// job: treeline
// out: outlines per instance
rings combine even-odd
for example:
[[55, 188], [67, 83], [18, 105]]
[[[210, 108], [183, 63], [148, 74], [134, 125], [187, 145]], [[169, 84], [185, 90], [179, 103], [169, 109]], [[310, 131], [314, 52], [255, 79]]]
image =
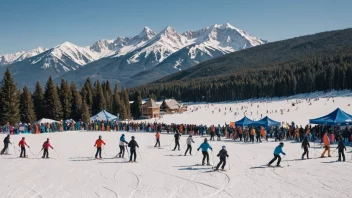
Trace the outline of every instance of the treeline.
[[16, 84], [9, 70], [7, 68], [0, 86], [0, 124], [3, 125], [7, 123], [13, 124], [21, 122], [26, 123], [32, 123], [41, 118], [47, 118], [57, 120], [63, 120], [68, 119], [81, 120], [85, 122], [89, 122], [90, 116], [100, 112], [101, 110], [105, 110], [115, 115], [119, 115], [120, 120], [130, 119], [131, 117], [137, 118], [141, 115], [140, 108], [142, 104], [141, 93], [136, 91], [133, 96], [135, 101], [131, 106], [129, 100], [129, 94], [127, 89], [119, 90], [117, 83], [113, 89], [108, 81], [100, 83], [99, 81], [92, 83], [89, 77], [79, 91], [74, 82], [70, 83], [62, 79], [60, 84], [56, 85], [50, 76], [44, 88], [44, 90], [39, 82], [36, 83], [35, 89], [32, 94], [26, 86], [21, 90], [17, 89]]
[[283, 62], [262, 67], [245, 67], [239, 68], [231, 73], [209, 77], [195, 78], [191, 80], [177, 80], [169, 82], [150, 84], [131, 89], [130, 92], [140, 91], [143, 97], [152, 96], [159, 99], [168, 98], [174, 98], [181, 101], [191, 101], [196, 102], [200, 101], [213, 102], [240, 100], [263, 97], [276, 97], [287, 96], [302, 93], [307, 93], [317, 91], [325, 91], [345, 89], [352, 89], [352, 56], [351, 51], [344, 52], [334, 56], [327, 56], [313, 57], [309, 60], [305, 60], [292, 62]]

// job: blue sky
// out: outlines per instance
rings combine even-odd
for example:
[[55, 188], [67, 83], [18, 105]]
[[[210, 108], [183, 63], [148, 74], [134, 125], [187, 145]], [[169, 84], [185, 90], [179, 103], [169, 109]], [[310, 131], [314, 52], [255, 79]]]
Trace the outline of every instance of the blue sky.
[[62, 0], [58, 1], [52, 0], [2, 0], [0, 8], [0, 54], [13, 53], [22, 50], [28, 50], [40, 46], [49, 48], [66, 41], [83, 46], [89, 45], [100, 39], [112, 39], [118, 36], [133, 36], [137, 34], [146, 26], [157, 32], [168, 26], [175, 28], [179, 33], [191, 29], [198, 29], [215, 24], [229, 23], [253, 35], [269, 41], [276, 41], [298, 36], [330, 30], [341, 29], [352, 27], [352, 1], [348, 0], [333, 1], [329, 0], [294, 0], [290, 1], [280, 0], [250, 0], [246, 1], [226, 0], [103, 0]]

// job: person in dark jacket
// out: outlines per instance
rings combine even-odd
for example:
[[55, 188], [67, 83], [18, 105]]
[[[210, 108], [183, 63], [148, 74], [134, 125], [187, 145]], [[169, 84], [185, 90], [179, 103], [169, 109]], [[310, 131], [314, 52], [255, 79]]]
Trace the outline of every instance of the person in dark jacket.
[[[128, 147], [130, 147], [130, 160], [129, 162], [136, 162], [137, 155], [136, 154], [136, 147], [140, 148], [139, 147], [139, 146], [137, 142], [136, 143], [135, 138], [134, 136], [130, 137], [133, 139], [128, 143]], [[134, 160], [132, 161], [132, 158], [134, 154]]]
[[3, 141], [4, 143], [4, 147], [1, 152], [0, 154], [2, 155], [7, 151], [8, 147], [9, 144], [13, 144], [10, 142], [10, 135], [8, 134]]
[[309, 145], [308, 139], [309, 138], [305, 137], [302, 143], [301, 148], [304, 149], [304, 153], [302, 155], [302, 160], [304, 159], [304, 155], [307, 155], [307, 159], [309, 159], [309, 152], [308, 148], [310, 148], [310, 143]]
[[337, 147], [339, 156], [338, 161], [341, 161], [341, 154], [343, 158], [343, 161], [345, 161], [345, 156], [344, 151], [346, 151], [346, 148], [342, 139], [341, 137]]
[[225, 146], [222, 146], [222, 149], [220, 150], [218, 155], [216, 155], [220, 158], [220, 162], [217, 165], [216, 169], [214, 170], [218, 170], [221, 164], [222, 164], [222, 169], [223, 171], [226, 164], [226, 157], [230, 157], [229, 156], [228, 154]]
[[174, 152], [178, 146], [178, 150], [180, 150], [180, 146], [179, 142], [181, 135], [178, 131], [174, 136], [175, 144], [175, 146], [173, 150]]

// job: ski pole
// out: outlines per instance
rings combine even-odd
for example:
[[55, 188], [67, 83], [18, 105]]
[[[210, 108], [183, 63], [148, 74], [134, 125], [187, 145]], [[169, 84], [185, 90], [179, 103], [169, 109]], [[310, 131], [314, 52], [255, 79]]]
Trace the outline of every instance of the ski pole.
[[129, 157], [129, 154], [130, 156], [129, 151], [127, 145], [125, 146]]
[[16, 155], [17, 155], [15, 146], [13, 144], [14, 151]]
[[212, 152], [212, 154], [213, 166], [215, 165], [214, 154], [213, 150], [211, 150]]
[[60, 156], [56, 150], [54, 149], [53, 149], [58, 156]]
[[139, 148], [138, 149], [138, 153], [141, 159], [142, 164], [143, 162], [142, 157], [140, 153]]
[[28, 148], [29, 150], [34, 157], [34, 154], [31, 150], [29, 146]]
[[286, 163], [287, 161], [287, 166], [290, 166], [286, 155], [285, 154]]
[[105, 146], [103, 146], [102, 150], [105, 156], [107, 157], [107, 155], [105, 151]]
[[37, 158], [37, 156], [43, 151], [43, 147], [40, 152], [34, 157]]
[[170, 144], [169, 148], [171, 151], [171, 146], [173, 141], [174, 141], [175, 138], [174, 137]]

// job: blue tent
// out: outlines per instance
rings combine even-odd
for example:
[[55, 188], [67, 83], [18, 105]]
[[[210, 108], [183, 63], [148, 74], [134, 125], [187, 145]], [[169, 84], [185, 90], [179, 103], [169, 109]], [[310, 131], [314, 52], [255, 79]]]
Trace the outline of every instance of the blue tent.
[[310, 119], [310, 123], [313, 124], [325, 125], [330, 126], [338, 126], [342, 125], [343, 126], [348, 125], [352, 125], [352, 115], [348, 114], [340, 109], [341, 108], [337, 108], [336, 110], [325, 116], [318, 118], [314, 119]]
[[253, 126], [261, 126], [265, 127], [276, 126], [280, 126], [281, 124], [281, 123], [271, 119], [268, 117], [266, 116], [260, 120], [257, 121], [250, 125]]
[[90, 120], [96, 121], [94, 120], [103, 121], [107, 121], [116, 120], [118, 119], [117, 116], [115, 116], [104, 110], [95, 115], [91, 117], [90, 116]]
[[254, 121], [250, 119], [245, 116], [245, 117], [240, 120], [239, 120], [235, 122], [235, 126], [243, 126], [241, 127], [250, 125], [253, 123], [254, 123]]

